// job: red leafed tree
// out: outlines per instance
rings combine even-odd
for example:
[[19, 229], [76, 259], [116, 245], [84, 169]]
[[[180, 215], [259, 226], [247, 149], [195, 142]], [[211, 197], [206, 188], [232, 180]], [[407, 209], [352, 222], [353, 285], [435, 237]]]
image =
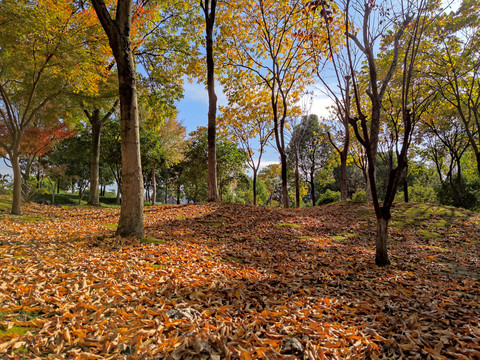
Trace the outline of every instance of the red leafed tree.
[[24, 168], [22, 174], [24, 181], [24, 193], [27, 194], [29, 190], [28, 186], [31, 167], [35, 159], [51, 151], [56, 143], [70, 137], [75, 134], [75, 131], [70, 129], [66, 123], [58, 119], [55, 123], [45, 124], [34, 124], [34, 126], [27, 128], [24, 133], [20, 147], [21, 158], [24, 163]]

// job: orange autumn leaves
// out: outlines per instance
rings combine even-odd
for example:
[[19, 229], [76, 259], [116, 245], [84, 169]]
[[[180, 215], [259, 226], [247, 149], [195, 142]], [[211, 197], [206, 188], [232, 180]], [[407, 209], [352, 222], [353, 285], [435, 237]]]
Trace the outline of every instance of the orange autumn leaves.
[[412, 358], [416, 356], [438, 358], [475, 358], [478, 353], [478, 275], [475, 271], [478, 244], [466, 241], [478, 228], [478, 218], [463, 219], [437, 231], [442, 232], [443, 238], [422, 238], [412, 229], [399, 229], [392, 234], [397, 241], [390, 246], [396, 262], [392, 267], [380, 269], [372, 265], [373, 233], [366, 205], [334, 205], [321, 208], [294, 210], [270, 210], [252, 206], [221, 204], [146, 207], [145, 216], [146, 239], [123, 239], [114, 236], [114, 225], [118, 219], [118, 210], [108, 209], [28, 205], [22, 218], [3, 214], [0, 223], [0, 356], [29, 358], [114, 359], [166, 358], [175, 359], [315, 359]]

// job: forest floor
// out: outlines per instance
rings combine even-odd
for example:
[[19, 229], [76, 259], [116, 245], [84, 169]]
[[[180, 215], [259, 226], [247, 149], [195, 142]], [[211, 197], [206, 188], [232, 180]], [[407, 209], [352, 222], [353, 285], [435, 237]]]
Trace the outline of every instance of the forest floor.
[[114, 234], [120, 209], [81, 207], [64, 207], [27, 204], [21, 216], [9, 215], [7, 210], [0, 215], [0, 359], [357, 359], [480, 359], [480, 216], [476, 213], [439, 206], [398, 204], [394, 209], [390, 230], [389, 252], [392, 263], [388, 268], [374, 266], [375, 217], [369, 204], [346, 202], [311, 208], [278, 210], [235, 204], [152, 206], [145, 209], [145, 239], [118, 238]]

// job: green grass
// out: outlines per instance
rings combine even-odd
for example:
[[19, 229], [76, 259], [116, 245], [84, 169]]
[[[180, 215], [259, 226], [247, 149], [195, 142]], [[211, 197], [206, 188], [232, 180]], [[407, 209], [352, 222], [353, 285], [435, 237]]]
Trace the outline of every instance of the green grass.
[[0, 327], [0, 336], [11, 334], [23, 335], [29, 331], [33, 330], [32, 329], [27, 327], [17, 326], [19, 325], [12, 325], [14, 326], [9, 329], [1, 329]]
[[227, 258], [228, 260], [240, 263], [243, 263], [244, 261], [244, 259], [232, 256], [228, 256]]
[[0, 198], [0, 210], [5, 211], [9, 211], [11, 209], [12, 203], [10, 199], [4, 198]]
[[110, 224], [106, 224], [105, 227], [107, 229], [112, 230], [116, 230], [118, 226], [118, 224], [116, 223], [108, 223]]
[[416, 231], [423, 236], [422, 237], [426, 239], [430, 239], [441, 238], [442, 236], [442, 235], [436, 232], [430, 231], [424, 229], [420, 229]]
[[290, 223], [281, 223], [274, 225], [277, 227], [287, 227], [296, 228], [300, 228], [301, 226], [300, 224]]
[[167, 265], [161, 264], [152, 264], [148, 266], [153, 269], [157, 269], [161, 268], [159, 269], [167, 268]]
[[157, 244], [164, 243], [167, 241], [160, 239], [159, 239], [152, 237], [145, 237], [140, 239], [140, 242], [144, 244]]

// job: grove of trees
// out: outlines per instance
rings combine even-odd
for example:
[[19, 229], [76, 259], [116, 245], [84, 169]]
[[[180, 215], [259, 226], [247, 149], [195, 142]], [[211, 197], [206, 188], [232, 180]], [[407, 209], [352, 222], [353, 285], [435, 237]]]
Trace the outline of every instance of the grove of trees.
[[[58, 202], [61, 193], [75, 193], [80, 203], [87, 192], [89, 205], [100, 206], [109, 188], [121, 209], [117, 235], [143, 237], [143, 211], [146, 204], [215, 201], [234, 201], [262, 206], [285, 207], [314, 206], [340, 200], [371, 201], [377, 218], [376, 265], [388, 265], [388, 228], [394, 201], [439, 203], [474, 209], [480, 208], [480, 1], [464, 0], [444, 9], [445, 3], [433, 0], [311, 0], [241, 0], [236, 2], [131, 0], [103, 1], [8, 0], [0, 2], [0, 149], [12, 170], [12, 214], [20, 214], [22, 201]], [[203, 122], [188, 130], [178, 115], [178, 101], [182, 98], [184, 81], [196, 81], [207, 86], [209, 107]], [[331, 106], [321, 114], [312, 114], [300, 104], [313, 88], [331, 98]], [[263, 165], [266, 151], [278, 153], [278, 164]], [[217, 107], [218, 91], [224, 92], [228, 102]]]

